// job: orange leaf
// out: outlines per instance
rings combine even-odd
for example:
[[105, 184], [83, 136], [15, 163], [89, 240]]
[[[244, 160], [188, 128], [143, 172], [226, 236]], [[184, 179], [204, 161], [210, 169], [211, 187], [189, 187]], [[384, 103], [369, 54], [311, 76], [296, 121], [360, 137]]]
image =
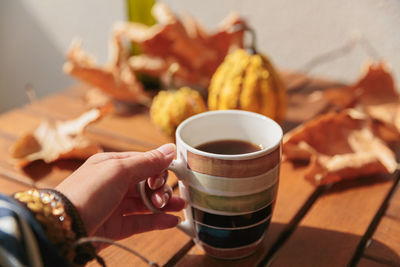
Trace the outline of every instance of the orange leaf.
[[356, 178], [362, 176], [380, 173], [393, 173], [397, 166], [395, 155], [379, 137], [375, 136], [370, 126], [370, 122], [369, 117], [365, 114], [353, 109], [347, 109], [339, 113], [329, 113], [321, 116], [295, 129], [284, 137], [283, 153], [287, 160], [310, 160], [305, 178], [316, 185], [336, 182], [345, 179]]
[[236, 47], [242, 47], [245, 22], [238, 15], [234, 14], [230, 15], [220, 26], [216, 33], [212, 34], [208, 33], [192, 18], [187, 16], [182, 20], [177, 17], [164, 3], [159, 2], [154, 5], [152, 11], [154, 17], [158, 23], [152, 26], [147, 26], [136, 23], [119, 23], [114, 28], [114, 35], [127, 39], [139, 45], [146, 56], [158, 59], [163, 59], [166, 65], [161, 68], [159, 63], [154, 69], [149, 69], [148, 65], [143, 69], [133, 58], [131, 66], [135, 71], [142, 71], [151, 74], [158, 73], [158, 76], [162, 76], [168, 70], [169, 64], [178, 63], [180, 67], [178, 71], [175, 75], [177, 79], [184, 82], [206, 86], [215, 71], [231, 48]]
[[388, 142], [396, 142], [400, 141], [400, 103], [385, 103], [387, 104], [375, 105], [371, 105], [366, 107], [366, 111], [369, 116], [374, 120], [374, 124], [375, 130], [380, 137], [384, 140]]
[[392, 75], [389, 68], [386, 63], [382, 61], [383, 62], [369, 63], [366, 66], [365, 76], [356, 83], [348, 89], [354, 93], [352, 94], [357, 96], [359, 103], [366, 105], [374, 105], [400, 101], [399, 100], [399, 95], [395, 87]]
[[95, 61], [91, 58], [83, 51], [79, 42], [75, 41], [72, 44], [67, 55], [67, 61], [64, 65], [64, 72], [98, 88], [115, 99], [125, 101], [143, 103], [150, 103], [150, 97], [144, 92], [142, 84], [137, 79], [134, 72], [132, 71], [127, 62], [127, 56], [120, 41], [114, 38], [111, 47], [113, 52], [111, 54], [111, 63], [102, 67], [97, 65]]
[[390, 69], [385, 62], [381, 61], [382, 62], [369, 62], [365, 65], [362, 77], [355, 84], [341, 88], [338, 88], [325, 91], [325, 97], [338, 107], [343, 108], [353, 107], [359, 105], [366, 106], [397, 102], [399, 101], [399, 95], [395, 86]]

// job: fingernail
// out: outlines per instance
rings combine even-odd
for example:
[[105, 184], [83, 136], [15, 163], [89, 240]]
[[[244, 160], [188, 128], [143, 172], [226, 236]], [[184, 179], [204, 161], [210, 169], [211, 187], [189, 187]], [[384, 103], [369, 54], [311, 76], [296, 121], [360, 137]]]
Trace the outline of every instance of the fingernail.
[[152, 189], [155, 189], [153, 190], [160, 188], [164, 183], [164, 177], [162, 176], [158, 177], [155, 180], [153, 186], [152, 184]]
[[175, 145], [171, 143], [168, 143], [163, 145], [156, 149], [166, 156], [168, 156], [172, 154], [175, 154], [175, 149], [176, 151]]
[[161, 197], [157, 194], [154, 195], [154, 196], [156, 200], [157, 204], [156, 205], [157, 207], [160, 203], [160, 206], [157, 208], [162, 208], [164, 204], [162, 197]]
[[167, 203], [170, 197], [171, 196], [167, 193], [164, 193], [162, 196], [162, 203], [161, 208], [163, 208]]

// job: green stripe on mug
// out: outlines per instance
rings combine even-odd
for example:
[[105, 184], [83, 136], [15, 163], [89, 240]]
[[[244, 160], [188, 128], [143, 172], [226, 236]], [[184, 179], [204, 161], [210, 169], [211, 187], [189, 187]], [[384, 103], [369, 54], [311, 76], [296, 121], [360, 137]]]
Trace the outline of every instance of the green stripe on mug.
[[249, 195], [241, 196], [223, 196], [213, 195], [207, 194], [189, 186], [189, 195], [191, 203], [195, 206], [209, 210], [214, 210], [216, 214], [219, 211], [226, 213], [226, 212], [235, 213], [251, 212], [259, 209], [265, 206], [273, 201], [275, 196], [278, 183], [265, 190], [261, 192]]

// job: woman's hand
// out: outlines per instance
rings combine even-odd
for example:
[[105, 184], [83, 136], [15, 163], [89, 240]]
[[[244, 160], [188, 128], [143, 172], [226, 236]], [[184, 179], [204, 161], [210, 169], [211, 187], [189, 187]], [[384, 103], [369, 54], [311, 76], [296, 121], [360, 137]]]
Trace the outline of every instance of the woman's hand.
[[73, 203], [80, 213], [88, 234], [110, 238], [116, 240], [124, 238], [133, 234], [158, 229], [163, 229], [176, 226], [180, 219], [176, 216], [162, 213], [154, 214], [149, 214], [141, 200], [137, 189], [139, 181], [146, 180], [152, 192], [151, 198], [154, 205], [164, 211], [180, 211], [185, 205], [185, 201], [179, 197], [172, 195], [172, 189], [165, 183], [168, 176], [167, 169], [175, 155], [175, 144], [166, 144], [155, 150], [143, 152], [101, 153], [95, 155], [90, 158], [77, 170], [60, 184], [56, 189], [63, 193]]

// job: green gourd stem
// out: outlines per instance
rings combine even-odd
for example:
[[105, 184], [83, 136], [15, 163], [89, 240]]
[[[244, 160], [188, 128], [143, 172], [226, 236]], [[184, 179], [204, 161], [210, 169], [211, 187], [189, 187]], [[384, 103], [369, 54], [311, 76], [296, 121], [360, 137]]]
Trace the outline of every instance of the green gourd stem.
[[257, 42], [256, 33], [254, 29], [248, 26], [246, 26], [245, 29], [245, 31], [249, 32], [251, 36], [251, 42], [248, 48], [249, 49], [251, 54], [253, 55], [258, 53], [257, 51], [256, 44]]
[[241, 24], [237, 24], [232, 27], [229, 32], [231, 33], [235, 32], [242, 31], [250, 33], [251, 39], [250, 44], [249, 46], [245, 46], [244, 48], [249, 50], [249, 52], [253, 55], [259, 53], [257, 52], [256, 43], [257, 43], [256, 34], [255, 30], [247, 25]]

